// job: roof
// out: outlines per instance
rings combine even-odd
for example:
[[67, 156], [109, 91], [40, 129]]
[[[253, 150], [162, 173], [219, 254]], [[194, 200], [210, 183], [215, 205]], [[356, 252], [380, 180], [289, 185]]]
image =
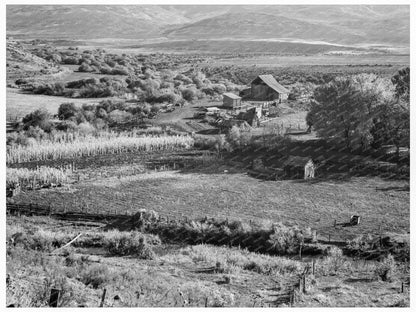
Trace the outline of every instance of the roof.
[[217, 107], [207, 107], [206, 109], [208, 112], [213, 111], [219, 111], [219, 108]]
[[229, 92], [227, 93], [223, 93], [223, 96], [225, 96], [232, 99], [240, 99], [242, 98], [237, 95], [233, 93]]
[[260, 79], [261, 80], [267, 85], [274, 90], [279, 93], [290, 93], [290, 91], [277, 82], [273, 76], [271, 75], [259, 75], [257, 78], [252, 81], [252, 84], [256, 79]]
[[309, 157], [293, 156], [289, 156], [289, 158], [284, 162], [284, 166], [304, 167], [308, 162], [309, 161], [313, 159]]

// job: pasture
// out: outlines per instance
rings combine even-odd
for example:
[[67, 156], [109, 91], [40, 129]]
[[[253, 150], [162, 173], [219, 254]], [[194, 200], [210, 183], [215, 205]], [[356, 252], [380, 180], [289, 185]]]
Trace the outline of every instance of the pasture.
[[[216, 164], [209, 169], [210, 173], [188, 170], [151, 172], [129, 175], [97, 176], [59, 189], [22, 192], [14, 198], [15, 202], [51, 205], [58, 210], [74, 211], [103, 212], [123, 214], [127, 213], [132, 214], [141, 209], [152, 210], [172, 218], [196, 218], [211, 217], [234, 220], [266, 222], [282, 222], [288, 225], [307, 226], [317, 230], [319, 236], [326, 240], [329, 234], [334, 239], [347, 239], [357, 235], [369, 233], [376, 234], [389, 232], [403, 234], [409, 233], [409, 181], [387, 181], [380, 178], [358, 177], [342, 181], [332, 180], [320, 180], [308, 182], [302, 180], [262, 181], [246, 175], [243, 171]], [[334, 221], [347, 223], [352, 214], [362, 215], [362, 224], [357, 227], [334, 227]]]
[[22, 92], [18, 89], [12, 88], [7, 88], [6, 93], [6, 116], [7, 120], [18, 120], [37, 109], [45, 109], [52, 114], [57, 114], [59, 106], [63, 103], [74, 103], [79, 106], [86, 104], [96, 104], [106, 98], [87, 98], [83, 99], [75, 98], [67, 98], [59, 96], [52, 96], [31, 94]]

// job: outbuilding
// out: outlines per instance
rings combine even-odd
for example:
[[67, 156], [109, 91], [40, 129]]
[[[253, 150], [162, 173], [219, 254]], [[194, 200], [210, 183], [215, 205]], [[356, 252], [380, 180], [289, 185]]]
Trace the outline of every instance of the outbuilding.
[[241, 97], [233, 93], [229, 92], [227, 93], [223, 93], [223, 106], [227, 108], [233, 109], [241, 106]]
[[316, 166], [311, 157], [307, 157], [295, 156], [289, 156], [289, 158], [285, 161], [283, 165], [284, 173], [287, 178], [296, 179], [310, 179], [315, 177]]

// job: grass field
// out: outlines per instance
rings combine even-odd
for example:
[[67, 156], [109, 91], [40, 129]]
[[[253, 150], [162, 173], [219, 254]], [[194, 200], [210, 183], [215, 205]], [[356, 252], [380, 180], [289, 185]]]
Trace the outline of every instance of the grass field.
[[52, 114], [57, 114], [60, 104], [65, 103], [74, 103], [80, 106], [83, 104], [94, 104], [100, 102], [106, 98], [92, 99], [75, 99], [56, 96], [52, 96], [29, 94], [23, 93], [18, 89], [11, 88], [7, 88], [6, 95], [6, 118], [9, 120], [13, 120], [20, 119], [31, 112], [37, 109], [44, 108]]
[[318, 65], [324, 67], [330, 65], [367, 65], [374, 66], [382, 64], [383, 65], [408, 65], [410, 62], [409, 55], [331, 55], [323, 55], [299, 56], [255, 56], [243, 58], [238, 57], [230, 58], [219, 58], [211, 61], [209, 66], [227, 65], [244, 66], [277, 67], [294, 66], [292, 67]]
[[[210, 174], [205, 173], [168, 171], [147, 173], [129, 176], [101, 178], [97, 177], [93, 180], [82, 181], [67, 188], [41, 191], [27, 191], [14, 197], [15, 202], [32, 203], [47, 205], [52, 204], [56, 209], [102, 211], [124, 213], [133, 213], [140, 209], [154, 210], [162, 214], [177, 218], [201, 218], [205, 216], [212, 217], [270, 222], [282, 222], [292, 225], [296, 224], [317, 229], [319, 235], [326, 237], [330, 233], [332, 237], [344, 239], [360, 234], [383, 232], [407, 233], [409, 229], [409, 194], [407, 181], [386, 181], [379, 178], [352, 178], [346, 181], [324, 181], [306, 182], [302, 180], [282, 181], [259, 181], [240, 172], [230, 173], [220, 173], [226, 168], [232, 172], [230, 168], [215, 166]], [[355, 227], [333, 227], [334, 221], [347, 222], [352, 214], [362, 215], [362, 225]]]

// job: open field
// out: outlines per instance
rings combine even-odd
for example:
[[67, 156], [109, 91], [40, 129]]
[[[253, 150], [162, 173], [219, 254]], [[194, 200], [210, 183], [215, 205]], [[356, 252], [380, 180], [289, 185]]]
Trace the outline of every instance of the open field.
[[[344, 181], [316, 181], [312, 182], [298, 181], [259, 181], [240, 172], [221, 173], [227, 167], [215, 167], [211, 173], [201, 173], [166, 171], [119, 177], [97, 178], [80, 182], [60, 189], [24, 192], [13, 198], [15, 202], [51, 205], [58, 210], [75, 210], [127, 213], [133, 213], [140, 209], [154, 210], [162, 214], [177, 218], [193, 218], [212, 217], [270, 222], [282, 222], [291, 225], [309, 226], [325, 237], [329, 234], [337, 239], [345, 239], [360, 234], [370, 233], [375, 234], [379, 232], [409, 233], [409, 193], [407, 181], [386, 181], [379, 178], [354, 178]], [[362, 216], [362, 225], [357, 227], [333, 228], [334, 221], [347, 222], [352, 213]]]
[[210, 66], [226, 65], [243, 66], [278, 67], [295, 67], [305, 65], [329, 66], [333, 65], [338, 66], [342, 65], [346, 66], [351, 65], [355, 66], [366, 65], [374, 66], [381, 65], [404, 66], [410, 63], [409, 55], [322, 55], [300, 56], [279, 56], [255, 56], [242, 58], [238, 57], [222, 58], [214, 59], [210, 64]]
[[63, 97], [59, 96], [51, 96], [41, 95], [22, 93], [19, 89], [11, 88], [7, 88], [6, 93], [6, 99], [7, 103], [6, 108], [6, 118], [11, 120], [20, 119], [37, 109], [44, 108], [52, 114], [57, 114], [60, 104], [65, 103], [74, 103], [80, 106], [84, 104], [95, 104], [101, 101], [106, 98], [90, 98], [86, 99], [68, 98]]

